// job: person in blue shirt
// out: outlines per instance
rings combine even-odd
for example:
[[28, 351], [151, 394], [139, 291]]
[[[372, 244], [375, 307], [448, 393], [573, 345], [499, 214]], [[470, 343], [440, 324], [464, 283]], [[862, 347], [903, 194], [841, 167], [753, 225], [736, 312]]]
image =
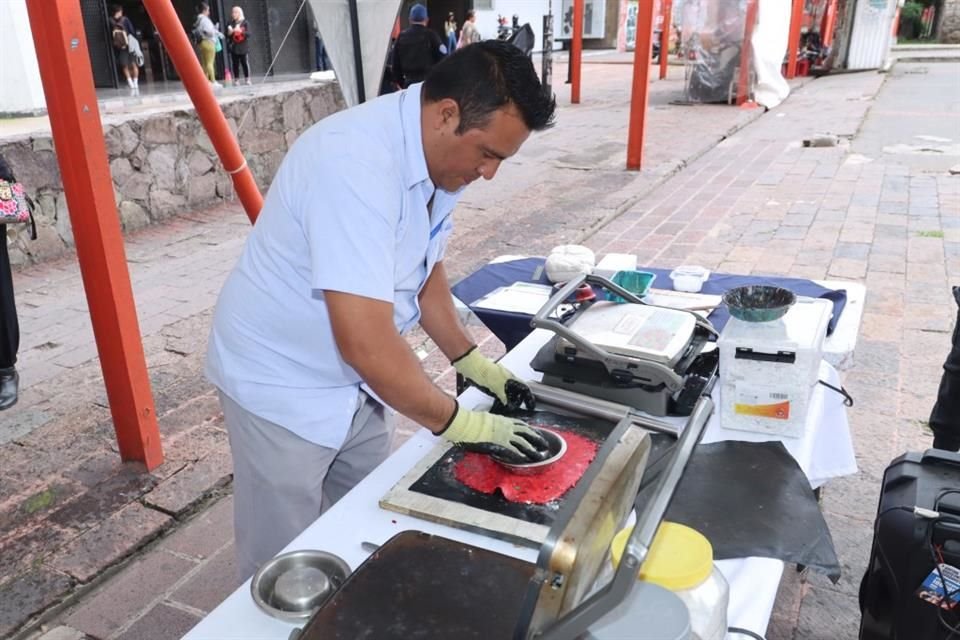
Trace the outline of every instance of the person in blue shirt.
[[418, 323], [465, 377], [507, 407], [534, 406], [531, 391], [508, 370], [480, 354], [456, 314], [442, 257], [452, 228], [451, 213], [463, 188], [479, 178], [492, 179], [503, 161], [515, 154], [531, 133], [553, 124], [556, 100], [542, 88], [530, 59], [510, 44], [494, 41], [464, 47], [435, 66], [424, 82], [326, 118], [303, 133], [284, 158], [236, 267], [227, 278], [214, 312], [205, 372], [218, 390], [234, 462], [235, 533], [239, 576], [246, 579], [388, 456], [390, 434], [384, 418], [384, 404], [447, 439], [468, 448], [523, 461], [541, 459], [547, 443], [521, 420], [467, 409], [433, 383], [402, 336]]

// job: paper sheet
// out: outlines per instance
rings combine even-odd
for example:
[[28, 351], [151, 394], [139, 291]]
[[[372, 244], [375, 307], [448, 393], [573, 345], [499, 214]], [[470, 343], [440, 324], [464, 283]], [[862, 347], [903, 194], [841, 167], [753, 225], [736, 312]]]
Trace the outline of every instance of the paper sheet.
[[518, 282], [507, 286], [498, 288], [474, 302], [471, 306], [481, 308], [499, 311], [530, 314], [534, 315], [547, 303], [553, 291], [551, 286], [532, 283]]

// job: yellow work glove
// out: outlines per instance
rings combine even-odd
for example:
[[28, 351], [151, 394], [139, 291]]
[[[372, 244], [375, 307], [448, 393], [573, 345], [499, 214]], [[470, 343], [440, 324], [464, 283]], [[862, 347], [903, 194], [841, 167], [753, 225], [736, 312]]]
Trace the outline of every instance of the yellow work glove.
[[549, 446], [546, 440], [523, 421], [489, 413], [462, 409], [457, 402], [454, 413], [444, 430], [438, 434], [468, 450], [496, 456], [510, 462], [523, 463], [540, 461], [546, 456]]
[[456, 370], [460, 374], [483, 392], [495, 398], [499, 404], [495, 404], [494, 411], [498, 413], [504, 411], [511, 412], [519, 409], [523, 406], [532, 411], [535, 407], [535, 398], [529, 387], [506, 368], [483, 355], [475, 345], [463, 355], [456, 359], [452, 363]]

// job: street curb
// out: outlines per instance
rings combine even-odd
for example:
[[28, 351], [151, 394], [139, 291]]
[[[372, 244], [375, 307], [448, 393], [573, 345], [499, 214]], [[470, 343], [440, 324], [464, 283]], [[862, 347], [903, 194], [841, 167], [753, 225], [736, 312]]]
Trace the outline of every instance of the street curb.
[[212, 491], [187, 512], [172, 518], [172, 522], [138, 547], [132, 550], [125, 556], [102, 568], [98, 574], [85, 583], [79, 583], [61, 600], [36, 615], [9, 636], [9, 640], [35, 640], [45, 632], [43, 625], [53, 620], [88, 596], [135, 562], [157, 547], [165, 540], [213, 507], [221, 500], [232, 494], [232, 481]]

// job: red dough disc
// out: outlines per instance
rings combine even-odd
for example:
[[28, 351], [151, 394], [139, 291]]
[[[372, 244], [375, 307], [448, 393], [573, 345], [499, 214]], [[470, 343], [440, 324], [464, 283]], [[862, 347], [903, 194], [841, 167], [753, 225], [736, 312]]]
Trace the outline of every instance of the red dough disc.
[[587, 438], [571, 432], [561, 432], [567, 444], [567, 450], [562, 459], [541, 473], [534, 475], [518, 475], [508, 470], [484, 454], [469, 452], [454, 467], [454, 477], [466, 486], [482, 493], [491, 494], [499, 489], [505, 499], [511, 502], [533, 504], [545, 504], [558, 499], [576, 484], [596, 455], [598, 444]]

